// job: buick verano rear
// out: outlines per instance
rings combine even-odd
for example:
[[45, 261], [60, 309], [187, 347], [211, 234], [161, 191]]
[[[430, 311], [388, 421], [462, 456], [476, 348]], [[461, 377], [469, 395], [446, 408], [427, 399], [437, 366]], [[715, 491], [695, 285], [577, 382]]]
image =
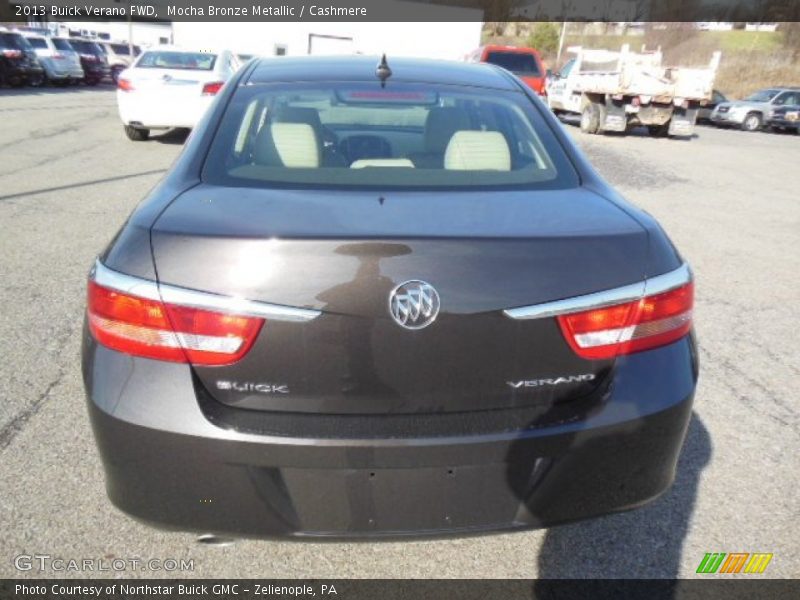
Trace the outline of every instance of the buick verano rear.
[[692, 328], [693, 285], [691, 268], [653, 218], [625, 200], [603, 181], [531, 88], [498, 66], [403, 59], [289, 57], [251, 61], [223, 87], [165, 179], [140, 204], [90, 270], [82, 367], [87, 401], [111, 501], [127, 514], [162, 528], [239, 537], [365, 537], [451, 535], [542, 527], [638, 507], [669, 489], [690, 416], [698, 371]]

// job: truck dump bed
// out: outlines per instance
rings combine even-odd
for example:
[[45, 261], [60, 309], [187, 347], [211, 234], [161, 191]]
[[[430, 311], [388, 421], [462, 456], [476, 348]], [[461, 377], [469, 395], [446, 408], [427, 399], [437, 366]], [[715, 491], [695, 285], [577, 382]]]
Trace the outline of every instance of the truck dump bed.
[[578, 81], [575, 88], [585, 93], [631, 96], [647, 96], [658, 102], [671, 102], [676, 98], [688, 100], [707, 100], [711, 98], [714, 80], [720, 59], [720, 51], [714, 52], [707, 67], [693, 68], [662, 65], [662, 54], [660, 50], [640, 53], [632, 52], [626, 43], [619, 52], [571, 47], [567, 50], [577, 56], [574, 68], [578, 70]]

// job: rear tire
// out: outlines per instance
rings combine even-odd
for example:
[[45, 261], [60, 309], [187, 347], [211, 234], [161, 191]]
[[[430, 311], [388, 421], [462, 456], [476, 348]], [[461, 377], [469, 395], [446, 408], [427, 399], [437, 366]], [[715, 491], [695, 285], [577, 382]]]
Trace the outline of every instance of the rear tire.
[[124, 128], [126, 135], [130, 140], [135, 141], [146, 141], [149, 137], [150, 131], [147, 129], [133, 127], [129, 125], [125, 125]]
[[595, 103], [588, 103], [584, 108], [581, 114], [580, 128], [583, 133], [594, 134], [598, 132], [600, 116], [598, 108]]
[[752, 132], [760, 130], [762, 127], [762, 123], [761, 116], [757, 113], [753, 112], [747, 114], [741, 125], [741, 128], [743, 131]]

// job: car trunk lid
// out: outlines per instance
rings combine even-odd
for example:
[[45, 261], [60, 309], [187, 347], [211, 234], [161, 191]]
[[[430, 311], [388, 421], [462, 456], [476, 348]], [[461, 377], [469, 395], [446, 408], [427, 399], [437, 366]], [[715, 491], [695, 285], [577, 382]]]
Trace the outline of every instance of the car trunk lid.
[[[322, 312], [306, 324], [268, 319], [249, 354], [235, 364], [221, 367], [195, 367], [197, 381], [218, 401], [243, 408], [315, 413], [416, 413], [499, 409], [560, 402], [592, 394], [610, 370], [612, 361], [587, 361], [573, 354], [553, 318], [517, 321], [502, 314], [503, 309], [568, 298], [643, 280], [647, 241], [644, 229], [616, 205], [584, 189], [540, 191], [484, 192], [394, 193], [270, 190], [199, 185], [178, 198], [162, 213], [151, 234], [159, 283]], [[390, 315], [389, 299], [394, 288], [409, 280], [422, 280], [437, 289], [442, 308], [434, 324], [419, 330], [404, 329]]]

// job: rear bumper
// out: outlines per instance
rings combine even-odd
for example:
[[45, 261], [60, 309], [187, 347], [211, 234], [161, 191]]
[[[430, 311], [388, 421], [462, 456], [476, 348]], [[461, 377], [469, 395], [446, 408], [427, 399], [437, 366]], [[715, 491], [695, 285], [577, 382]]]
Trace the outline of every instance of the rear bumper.
[[367, 537], [445, 535], [541, 527], [637, 507], [669, 488], [690, 416], [697, 371], [693, 341], [687, 338], [666, 347], [620, 360], [612, 389], [589, 417], [548, 426], [475, 435], [464, 432], [445, 437], [376, 439], [282, 437], [250, 434], [214, 426], [198, 406], [188, 367], [127, 357], [85, 340], [84, 375], [92, 424], [105, 469], [108, 494], [114, 504], [129, 515], [162, 528], [250, 537]]
[[52, 60], [49, 64], [45, 63], [44, 66], [46, 74], [49, 79], [56, 80], [79, 79], [84, 79], [84, 72], [82, 68], [68, 65], [61, 65]]
[[213, 96], [206, 96], [180, 101], [172, 100], [166, 101], [155, 96], [151, 97], [146, 94], [117, 91], [118, 109], [120, 118], [125, 125], [135, 124], [144, 128], [153, 129], [179, 127], [184, 128], [194, 128], [207, 110], [213, 100]]
[[800, 121], [796, 120], [791, 121], [784, 118], [778, 117], [773, 117], [768, 121], [768, 125], [774, 127], [779, 127], [787, 129], [791, 129], [800, 130]]
[[111, 72], [109, 67], [106, 65], [99, 65], [91, 63], [86, 63], [81, 65], [84, 73], [84, 78], [89, 79], [102, 80], [110, 77]]

